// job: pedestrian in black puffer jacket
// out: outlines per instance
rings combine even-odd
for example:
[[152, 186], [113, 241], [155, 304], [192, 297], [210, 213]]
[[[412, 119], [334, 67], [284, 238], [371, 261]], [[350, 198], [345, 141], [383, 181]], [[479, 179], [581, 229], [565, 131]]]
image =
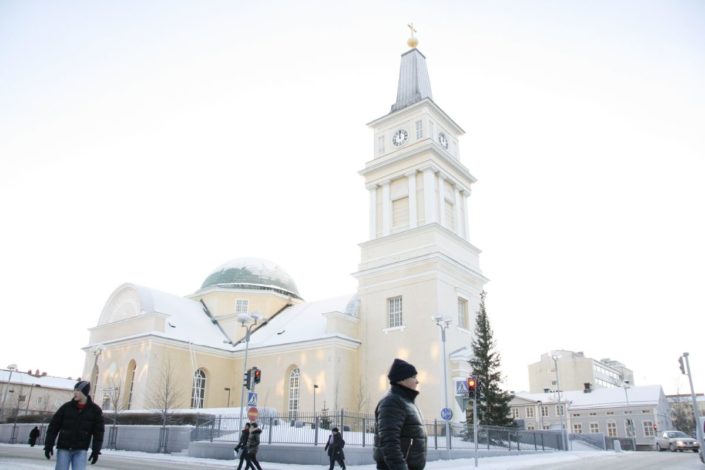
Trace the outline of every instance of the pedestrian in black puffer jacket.
[[417, 372], [414, 366], [400, 359], [395, 359], [391, 367], [388, 375], [391, 385], [389, 392], [381, 399], [375, 410], [375, 431], [373, 455], [377, 465], [377, 469], [386, 470], [420, 470], [424, 469], [426, 462], [427, 437], [422, 415], [414, 402], [419, 392], [416, 389], [418, 382], [416, 378]]
[[104, 430], [104, 420], [101, 408], [93, 402], [88, 394], [90, 390], [90, 384], [85, 381], [77, 383], [74, 389], [74, 399], [62, 405], [53, 416], [46, 433], [44, 450], [46, 458], [50, 459], [53, 454], [53, 447], [58, 434], [57, 448], [59, 454], [56, 459], [62, 463], [70, 461], [75, 466], [77, 461], [82, 459], [85, 463], [87, 450], [90, 446], [92, 450], [89, 459], [93, 465], [98, 459], [102, 445]]

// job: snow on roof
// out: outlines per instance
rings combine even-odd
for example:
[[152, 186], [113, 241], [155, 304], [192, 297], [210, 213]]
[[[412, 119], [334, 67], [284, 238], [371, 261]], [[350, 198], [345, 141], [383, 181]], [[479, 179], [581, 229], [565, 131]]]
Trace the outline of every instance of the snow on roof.
[[[58, 389], [72, 391], [79, 379], [72, 379], [49, 376], [37, 376], [31, 375], [25, 372], [13, 371], [11, 378], [11, 383], [19, 385], [37, 385], [41, 387]], [[10, 370], [1, 369], [0, 372], [0, 382], [7, 383], [10, 378]]]
[[[327, 320], [324, 314], [331, 312], [338, 312], [344, 315], [353, 316], [346, 313], [346, 305], [355, 297], [354, 293], [349, 295], [313, 302], [300, 303], [286, 309], [272, 319], [265, 325], [251, 335], [249, 349], [297, 343], [336, 337], [354, 340], [348, 336], [337, 333], [326, 333]], [[238, 349], [244, 348], [244, 344], [238, 344]]]
[[164, 331], [152, 331], [154, 335], [182, 341], [194, 344], [229, 350], [232, 348], [224, 342], [227, 338], [217, 325], [213, 323], [211, 319], [206, 313], [201, 303], [190, 299], [170, 294], [142, 286], [132, 285], [138, 290], [142, 304], [142, 313], [161, 313], [168, 316]]
[[[661, 385], [648, 385], [628, 388], [597, 388], [589, 393], [585, 393], [581, 390], [577, 391], [565, 391], [561, 392], [561, 402], [568, 401], [571, 409], [582, 408], [588, 408], [610, 406], [627, 406], [627, 399], [630, 406], [649, 405], [658, 404], [664, 396]], [[540, 401], [544, 403], [558, 403], [558, 398], [556, 392], [542, 393], [530, 393], [518, 392], [514, 396], [535, 402]]]

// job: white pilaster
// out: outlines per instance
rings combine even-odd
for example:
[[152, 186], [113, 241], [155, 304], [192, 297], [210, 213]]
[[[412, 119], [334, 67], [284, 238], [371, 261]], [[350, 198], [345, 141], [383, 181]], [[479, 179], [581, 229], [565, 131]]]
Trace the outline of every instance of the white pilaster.
[[370, 196], [369, 224], [370, 234], [370, 239], [376, 238], [377, 229], [376, 225], [377, 217], [377, 186], [375, 185], [368, 188]]
[[392, 205], [390, 189], [390, 182], [388, 181], [382, 185], [382, 229], [382, 235], [386, 236], [390, 234], [391, 230]]
[[470, 192], [465, 190], [463, 193], [463, 216], [464, 236], [466, 240], [470, 241], [469, 228], [469, 224], [468, 203]]
[[417, 216], [416, 184], [416, 170], [406, 174], [408, 181], [408, 192], [409, 214], [409, 228], [414, 228], [418, 225]]
[[440, 213], [439, 221], [442, 226], [446, 226], [445, 207], [445, 180], [440, 172], [438, 176], [439, 192], [439, 204], [438, 209]]
[[455, 231], [459, 236], [464, 238], [464, 220], [462, 216], [462, 206], [464, 201], [462, 199], [461, 192], [457, 186], [455, 188], [455, 202], [454, 206], [455, 212]]
[[433, 223], [437, 221], [436, 215], [435, 192], [435, 174], [433, 168], [427, 168], [423, 170], [424, 186], [424, 197], [425, 219], [425, 223]]

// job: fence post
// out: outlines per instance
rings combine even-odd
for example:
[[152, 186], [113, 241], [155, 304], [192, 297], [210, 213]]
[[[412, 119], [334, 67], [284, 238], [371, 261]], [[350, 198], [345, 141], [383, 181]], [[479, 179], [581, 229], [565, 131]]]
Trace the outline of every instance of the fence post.
[[362, 447], [365, 447], [366, 439], [366, 418], [363, 417], [362, 420]]
[[437, 421], [435, 418], [433, 422], [434, 436], [434, 449], [438, 449], [438, 436]]
[[269, 429], [268, 444], [271, 444], [272, 442], [272, 437], [273, 419], [274, 419], [273, 416], [270, 416], [269, 419]]
[[341, 435], [344, 431], [344, 409], [341, 409], [340, 414], [340, 429]]
[[213, 436], [215, 424], [215, 420], [213, 419], [210, 424], [210, 442], [213, 442]]
[[532, 433], [533, 437], [534, 444], [535, 450], [535, 451], [537, 450], [537, 446], [536, 433]]
[[315, 428], [314, 435], [314, 446], [317, 446], [318, 444], [318, 419], [319, 419], [317, 415], [315, 418], [314, 416], [314, 424]]
[[522, 450], [520, 449], [521, 437], [517, 431], [516, 435], [517, 445], [517, 451], [518, 451]]

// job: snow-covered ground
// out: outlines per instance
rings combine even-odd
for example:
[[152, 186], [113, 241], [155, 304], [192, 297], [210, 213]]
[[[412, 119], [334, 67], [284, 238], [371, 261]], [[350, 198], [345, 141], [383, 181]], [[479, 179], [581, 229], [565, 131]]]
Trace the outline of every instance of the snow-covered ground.
[[[547, 468], [554, 464], [579, 461], [605, 455], [606, 451], [569, 451], [538, 454], [492, 457], [478, 459], [478, 468], [490, 470], [509, 470], [540, 466]], [[211, 459], [201, 459], [177, 455], [149, 454], [138, 452], [104, 450], [102, 458], [114, 462], [118, 460], [125, 463], [125, 468], [139, 468], [139, 462], [148, 462], [162, 468], [192, 464], [194, 468], [225, 469], [232, 469], [234, 462]], [[9, 445], [0, 445], [0, 469], [27, 470], [47, 469], [54, 468], [54, 459], [50, 462], [42, 459], [24, 459], [13, 457], [7, 457]], [[468, 469], [474, 468], [474, 459], [458, 459], [429, 462], [425, 468], [429, 470], [447, 470]], [[297, 470], [310, 469], [312, 465], [301, 465], [261, 462], [264, 470]], [[349, 470], [375, 470], [375, 464], [358, 466], [348, 465]]]

